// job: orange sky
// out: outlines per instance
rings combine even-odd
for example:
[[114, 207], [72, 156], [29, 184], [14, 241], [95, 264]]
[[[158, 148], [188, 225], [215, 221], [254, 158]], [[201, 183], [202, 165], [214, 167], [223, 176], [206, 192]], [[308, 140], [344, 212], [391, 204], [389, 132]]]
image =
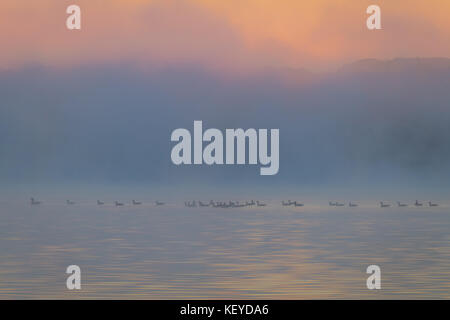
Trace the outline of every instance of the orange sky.
[[[196, 64], [211, 68], [240, 71], [271, 67], [303, 67], [314, 70], [325, 70], [360, 58], [429, 57], [450, 57], [450, 0], [324, 0], [305, 1], [297, 0], [121, 0], [1, 0], [0, 5], [0, 67], [11, 67], [34, 63], [56, 66], [69, 66], [88, 63], [115, 63], [131, 61], [138, 63], [158, 66]], [[66, 15], [65, 10], [69, 4], [78, 4], [82, 10], [82, 31], [68, 31], [65, 26]], [[382, 10], [382, 30], [369, 31], [366, 27], [366, 7], [371, 4], [379, 4]]]

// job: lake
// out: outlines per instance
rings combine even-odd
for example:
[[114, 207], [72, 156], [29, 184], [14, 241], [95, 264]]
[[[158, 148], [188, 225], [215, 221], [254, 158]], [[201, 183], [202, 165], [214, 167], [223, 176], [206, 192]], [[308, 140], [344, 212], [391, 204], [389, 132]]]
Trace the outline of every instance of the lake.
[[[67, 299], [100, 298], [137, 299], [370, 299], [419, 299], [450, 298], [450, 212], [447, 206], [433, 207], [379, 208], [376, 201], [364, 203], [355, 208], [328, 206], [328, 202], [321, 204], [307, 204], [303, 207], [282, 207], [278, 201], [267, 202], [267, 207], [223, 208], [185, 208], [182, 200], [161, 206], [145, 201], [140, 205], [113, 206], [111, 202], [99, 207], [92, 201], [78, 202], [70, 207], [62, 200], [33, 206], [25, 202], [0, 202], [0, 299], [58, 298]], [[80, 266], [82, 290], [66, 290], [66, 267], [73, 264]], [[366, 268], [373, 264], [381, 267], [381, 290], [368, 290], [366, 286]]]

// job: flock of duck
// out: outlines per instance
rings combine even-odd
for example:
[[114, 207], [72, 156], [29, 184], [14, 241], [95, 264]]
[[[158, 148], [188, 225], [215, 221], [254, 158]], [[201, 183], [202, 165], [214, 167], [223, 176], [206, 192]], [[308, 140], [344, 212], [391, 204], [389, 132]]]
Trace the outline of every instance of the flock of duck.
[[[203, 203], [202, 201], [198, 201], [198, 206], [201, 207], [205, 207], [226, 208], [248, 207], [249, 207], [253, 206], [262, 207], [266, 206], [266, 204], [259, 201], [255, 201], [253, 200], [244, 202], [246, 203], [241, 203], [238, 201], [232, 202], [234, 201], [222, 202], [215, 202], [211, 199], [209, 203]], [[184, 203], [186, 207], [197, 207], [197, 201], [194, 200], [190, 202], [188, 201]]]
[[[336, 206], [341, 207], [346, 205], [344, 203], [334, 202], [329, 202], [329, 205], [332, 206]], [[383, 208], [391, 207], [391, 204], [380, 201], [380, 207]], [[397, 206], [400, 207], [408, 207], [408, 204], [397, 201]], [[414, 206], [418, 207], [422, 207], [423, 205], [423, 203], [422, 203], [417, 200], [416, 200], [414, 204]], [[428, 201], [428, 206], [431, 207], [436, 207], [439, 205], [436, 203], [434, 203], [430, 201]], [[358, 204], [350, 202], [349, 202], [348, 206], [351, 207], [356, 207], [359, 205]]]
[[[207, 203], [200, 201], [192, 200], [194, 201], [187, 201], [183, 204], [187, 207], [203, 207], [226, 208], [231, 208], [250, 207], [254, 206], [259, 207], [264, 207], [268, 205], [262, 202], [253, 200], [242, 203], [238, 201], [215, 201], [211, 200]], [[298, 207], [302, 207], [305, 205], [303, 203], [296, 201], [288, 200], [281, 202], [282, 206], [286, 207], [291, 206]], [[347, 205], [344, 203], [330, 201], [328, 206], [343, 207]], [[31, 205], [38, 205], [43, 203], [31, 197], [30, 202]], [[391, 207], [391, 204], [380, 201], [380, 207], [383, 208]], [[419, 202], [417, 199], [413, 205], [416, 207], [423, 207], [425, 203]], [[439, 205], [428, 200], [428, 207], [438, 207]], [[407, 207], [408, 204], [397, 201], [397, 207]], [[348, 204], [348, 207], [358, 207], [358, 204], [350, 201]], [[131, 205], [141, 205], [143, 202], [132, 200]], [[123, 206], [126, 204], [115, 200], [114, 205], [117, 206]], [[155, 201], [155, 206], [161, 206], [166, 204], [160, 201]], [[66, 205], [73, 205], [76, 203], [71, 200], [66, 200]], [[106, 203], [97, 199], [97, 205], [101, 206]]]
[[[42, 204], [42, 201], [39, 201], [35, 199], [32, 197], [30, 200], [30, 204], [33, 205], [38, 205]], [[117, 206], [123, 206], [126, 204], [125, 203], [117, 201], [114, 201], [114, 205]], [[134, 200], [132, 200], [131, 204], [134, 205], [140, 205], [143, 203], [142, 202]], [[66, 200], [66, 204], [69, 205], [75, 205], [76, 203], [74, 201], [70, 200]], [[155, 205], [158, 206], [164, 205], [165, 204], [164, 202], [156, 201], [155, 200]], [[105, 202], [98, 200], [96, 201], [97, 205], [102, 206], [100, 205], [105, 205]]]
[[[244, 203], [230, 201], [226, 202], [215, 202], [211, 199], [209, 203], [204, 203], [200, 201], [194, 201], [189, 202], [185, 202], [185, 207], [197, 207], [197, 203], [199, 207], [231, 208], [242, 207], [254, 206], [255, 205], [259, 207], [267, 206], [266, 204], [258, 201], [251, 200]], [[289, 200], [285, 201], [281, 201], [281, 205], [285, 207], [291, 206], [298, 207], [302, 207], [305, 205], [303, 203], [296, 201]], [[345, 203], [335, 202], [330, 201], [328, 206], [343, 207], [347, 205]], [[384, 208], [392, 206], [391, 204], [380, 201], [380, 207]], [[348, 207], [358, 207], [358, 204], [351, 201], [348, 203]], [[439, 205], [428, 200], [428, 207], [436, 207]], [[414, 206], [418, 207], [422, 207], [424, 204], [416, 200]], [[397, 202], [398, 207], [407, 207], [409, 204]]]
[[[390, 207], [391, 205], [387, 203], [385, 203], [381, 201], [379, 206], [384, 208], [386, 207]], [[408, 204], [397, 201], [397, 206], [400, 207], [407, 207], [408, 205]], [[434, 203], [430, 201], [428, 201], [428, 206], [431, 207], [435, 207], [440, 206], [436, 203]], [[414, 206], [418, 207], [422, 207], [423, 205], [423, 203], [422, 203], [417, 200], [416, 200], [414, 204]]]

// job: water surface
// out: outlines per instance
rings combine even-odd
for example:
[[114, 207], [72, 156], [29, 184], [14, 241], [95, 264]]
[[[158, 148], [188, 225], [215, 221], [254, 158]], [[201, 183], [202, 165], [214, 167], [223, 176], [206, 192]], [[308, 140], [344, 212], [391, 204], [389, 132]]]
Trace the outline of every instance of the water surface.
[[[302, 208], [283, 208], [276, 202], [270, 202], [267, 207], [222, 209], [216, 208], [185, 208], [182, 201], [157, 207], [147, 202], [140, 206], [115, 207], [110, 204], [98, 207], [93, 200], [68, 207], [62, 200], [35, 206], [24, 203], [0, 202], [0, 298], [97, 298], [196, 299], [246, 299], [387, 298], [450, 298], [450, 213], [447, 207], [429, 208], [377, 208], [375, 202], [355, 208], [337, 208], [310, 204]], [[80, 265], [82, 273], [82, 291], [70, 291], [66, 289], [66, 267], [72, 264]], [[368, 290], [366, 286], [366, 267], [372, 264], [380, 265], [382, 274], [382, 290]]]

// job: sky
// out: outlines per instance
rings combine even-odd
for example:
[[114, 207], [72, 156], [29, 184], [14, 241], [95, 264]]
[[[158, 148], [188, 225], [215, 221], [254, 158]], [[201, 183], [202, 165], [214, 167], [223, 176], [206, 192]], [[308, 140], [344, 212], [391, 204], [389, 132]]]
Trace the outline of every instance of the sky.
[[[263, 68], [306, 68], [312, 70], [326, 71], [363, 58], [391, 59], [398, 57], [448, 57], [450, 53], [450, 2], [446, 0], [410, 0], [406, 1], [342, 0], [338, 1], [322, 0], [309, 1], [233, 0], [224, 1], [210, 0], [108, 0], [42, 0], [38, 1], [18, 0], [3, 0], [0, 4], [0, 37], [2, 44], [0, 55], [0, 68], [10, 68], [33, 64], [67, 67], [93, 63], [133, 63], [145, 66], [160, 67], [193, 65], [225, 72], [245, 72]], [[66, 6], [77, 3], [81, 8], [82, 28], [79, 32], [66, 30]], [[370, 31], [366, 28], [366, 9], [371, 3], [381, 6], [382, 30]]]

